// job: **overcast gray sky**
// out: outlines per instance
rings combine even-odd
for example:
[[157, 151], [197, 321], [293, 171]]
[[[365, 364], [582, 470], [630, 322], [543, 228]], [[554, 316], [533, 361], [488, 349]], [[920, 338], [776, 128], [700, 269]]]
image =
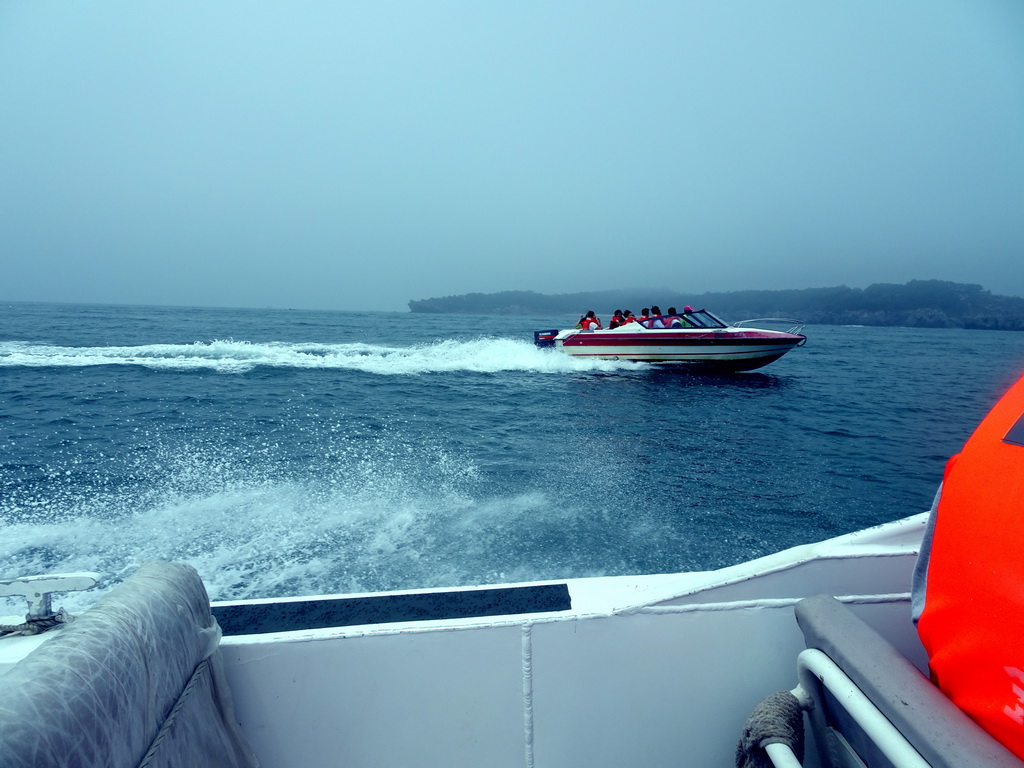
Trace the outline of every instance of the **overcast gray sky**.
[[1021, 0], [723, 0], [656, 2], [576, 0], [354, 2], [177, 0], [173, 2], [0, 0], [0, 299], [196, 305], [399, 310], [411, 299], [479, 291], [526, 290], [554, 293], [629, 287], [694, 291], [793, 288], [941, 279], [982, 284], [996, 293], [1024, 295], [1024, 9]]

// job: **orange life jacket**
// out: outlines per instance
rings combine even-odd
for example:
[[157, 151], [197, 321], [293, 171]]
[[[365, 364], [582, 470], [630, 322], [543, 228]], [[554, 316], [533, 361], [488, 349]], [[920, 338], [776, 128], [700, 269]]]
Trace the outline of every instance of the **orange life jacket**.
[[932, 677], [941, 690], [974, 720], [1019, 757], [1024, 759], [1024, 380], [1023, 376], [991, 410], [958, 454], [949, 460], [935, 516], [924, 590], [925, 599], [917, 630], [928, 653]]

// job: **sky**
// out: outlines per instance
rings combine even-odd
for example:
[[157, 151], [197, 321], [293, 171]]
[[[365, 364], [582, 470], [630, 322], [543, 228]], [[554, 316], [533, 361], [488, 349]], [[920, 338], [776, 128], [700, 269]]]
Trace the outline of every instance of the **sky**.
[[410, 299], [510, 290], [564, 293], [622, 288], [664, 288], [684, 292], [803, 288], [933, 279], [980, 284], [994, 293], [1024, 296], [1024, 4], [1018, 0], [411, 0], [403, 1], [133, 0], [0, 0], [0, 300], [402, 311]]

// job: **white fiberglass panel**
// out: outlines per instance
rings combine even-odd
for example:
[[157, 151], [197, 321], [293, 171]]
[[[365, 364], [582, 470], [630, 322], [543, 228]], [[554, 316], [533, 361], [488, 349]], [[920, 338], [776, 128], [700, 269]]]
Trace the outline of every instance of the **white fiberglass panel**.
[[259, 638], [222, 645], [238, 717], [263, 765], [272, 768], [304, 768], [310, 765], [391, 766], [487, 766], [491, 768], [522, 768], [524, 761], [524, 730], [522, 668], [522, 631], [518, 625], [475, 630], [419, 632], [260, 643]]
[[533, 681], [534, 751], [537, 765], [636, 766], [646, 768], [729, 765], [745, 718], [761, 698], [777, 690], [793, 687], [796, 656], [804, 645], [791, 607], [652, 615], [646, 614], [580, 621], [570, 629], [558, 623], [533, 627]]

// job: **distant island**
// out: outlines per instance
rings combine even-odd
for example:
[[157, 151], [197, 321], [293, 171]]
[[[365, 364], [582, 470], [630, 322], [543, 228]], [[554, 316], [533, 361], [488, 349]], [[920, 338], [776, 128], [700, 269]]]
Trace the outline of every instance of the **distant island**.
[[498, 314], [530, 315], [577, 314], [590, 309], [607, 314], [616, 308], [630, 309], [636, 313], [644, 306], [656, 301], [664, 311], [671, 305], [705, 308], [732, 321], [774, 316], [792, 317], [808, 323], [846, 325], [890, 326], [1000, 330], [1024, 330], [1024, 298], [994, 295], [980, 285], [934, 280], [914, 280], [902, 285], [879, 283], [860, 289], [845, 286], [787, 290], [756, 290], [695, 294], [684, 294], [667, 290], [617, 290], [548, 295], [529, 291], [509, 291], [487, 294], [477, 293], [409, 301], [409, 309], [415, 313]]

